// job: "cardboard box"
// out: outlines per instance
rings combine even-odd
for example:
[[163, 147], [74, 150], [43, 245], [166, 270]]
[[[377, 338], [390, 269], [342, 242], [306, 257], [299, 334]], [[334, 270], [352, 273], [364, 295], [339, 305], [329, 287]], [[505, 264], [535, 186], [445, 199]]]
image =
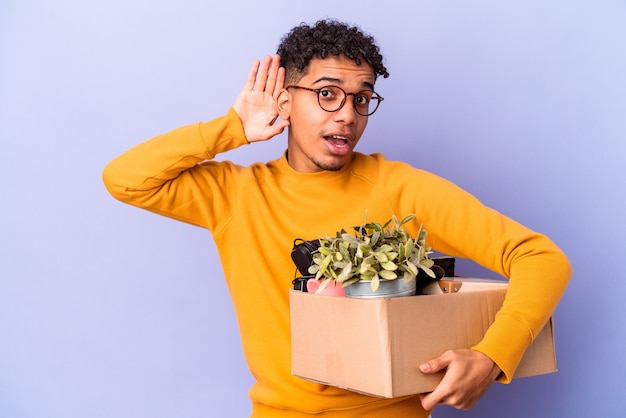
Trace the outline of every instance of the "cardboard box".
[[[473, 282], [469, 280], [454, 292], [405, 297], [362, 299], [322, 296], [292, 290], [290, 294], [292, 345], [292, 374], [308, 380], [339, 387], [370, 395], [389, 398], [432, 391], [444, 374], [424, 375], [418, 369], [418, 365], [441, 354], [448, 349], [468, 348], [479, 342], [500, 308], [506, 293], [506, 283], [498, 281], [485, 281]], [[525, 353], [514, 378], [551, 373], [557, 371], [552, 318]], [[429, 290], [438, 293], [436, 289]]]

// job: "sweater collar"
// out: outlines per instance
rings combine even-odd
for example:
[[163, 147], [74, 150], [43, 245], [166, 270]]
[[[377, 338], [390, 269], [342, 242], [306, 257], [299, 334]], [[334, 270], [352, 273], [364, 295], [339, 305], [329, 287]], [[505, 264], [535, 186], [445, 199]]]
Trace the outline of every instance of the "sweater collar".
[[290, 166], [287, 159], [287, 151], [285, 151], [281, 157], [269, 164], [276, 168], [276, 175], [280, 177], [281, 180], [290, 183], [296, 183], [302, 186], [310, 186], [332, 181], [336, 181], [349, 175], [352, 166], [356, 157], [356, 153], [353, 152], [347, 162], [340, 170], [334, 171], [325, 170], [313, 173], [305, 173], [297, 171]]

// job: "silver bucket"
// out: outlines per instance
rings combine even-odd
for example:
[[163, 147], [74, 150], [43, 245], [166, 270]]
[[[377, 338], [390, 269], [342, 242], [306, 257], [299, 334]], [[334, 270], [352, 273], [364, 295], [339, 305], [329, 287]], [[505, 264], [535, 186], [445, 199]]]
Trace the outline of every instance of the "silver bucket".
[[344, 288], [345, 296], [353, 298], [381, 298], [408, 296], [412, 296], [416, 294], [416, 279], [414, 278], [407, 282], [402, 278], [397, 278], [399, 279], [391, 280], [381, 279], [379, 286], [376, 292], [371, 291], [371, 281], [359, 281], [351, 284]]

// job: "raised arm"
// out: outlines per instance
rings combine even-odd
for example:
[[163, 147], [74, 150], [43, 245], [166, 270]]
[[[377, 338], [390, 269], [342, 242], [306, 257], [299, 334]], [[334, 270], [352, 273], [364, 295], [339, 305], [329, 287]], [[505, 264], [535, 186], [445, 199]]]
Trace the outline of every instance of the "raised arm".
[[[103, 171], [103, 180], [110, 193], [119, 200], [176, 219], [211, 229], [224, 215], [224, 201], [235, 186], [232, 173], [239, 168], [232, 163], [211, 162], [216, 155], [255, 141], [266, 140], [282, 132], [289, 123], [284, 121], [276, 122], [277, 114], [275, 97], [283, 87], [284, 70], [279, 67], [280, 62], [278, 56], [267, 57], [261, 62], [257, 61], [253, 64], [244, 87], [238, 96], [233, 106], [226, 115], [212, 120], [181, 127], [137, 145], [111, 161]], [[200, 200], [197, 196], [206, 197]]]

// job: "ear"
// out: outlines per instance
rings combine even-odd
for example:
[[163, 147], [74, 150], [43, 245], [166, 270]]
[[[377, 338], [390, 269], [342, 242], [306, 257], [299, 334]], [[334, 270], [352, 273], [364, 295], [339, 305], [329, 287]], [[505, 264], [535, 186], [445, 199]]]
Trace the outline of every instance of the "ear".
[[278, 113], [281, 119], [288, 121], [290, 117], [291, 109], [291, 97], [287, 89], [283, 89], [279, 94], [277, 100], [276, 99]]

